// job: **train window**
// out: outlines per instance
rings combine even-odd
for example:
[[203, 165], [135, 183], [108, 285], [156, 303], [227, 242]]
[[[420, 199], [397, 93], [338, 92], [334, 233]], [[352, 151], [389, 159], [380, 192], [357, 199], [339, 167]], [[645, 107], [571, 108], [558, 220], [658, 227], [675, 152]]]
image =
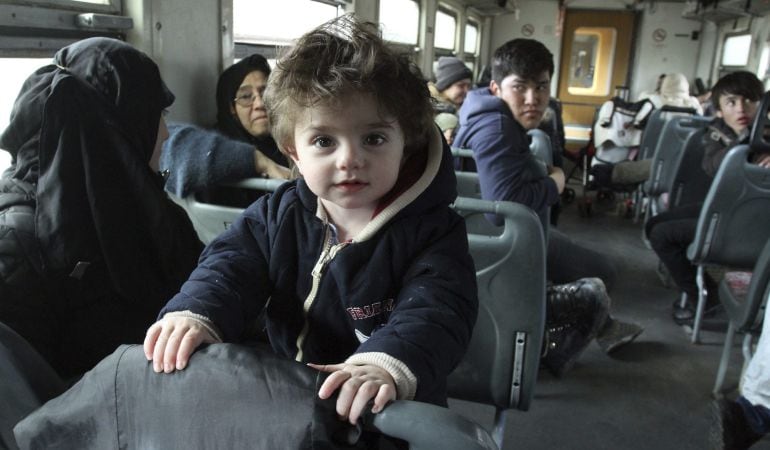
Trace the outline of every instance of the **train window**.
[[[38, 68], [51, 62], [51, 58], [1, 58], [0, 63], [3, 69], [3, 83], [0, 83], [0, 133], [8, 126], [11, 112], [14, 102], [20, 91], [22, 84], [30, 74]], [[10, 165], [11, 157], [7, 151], [0, 151], [0, 173]]]
[[416, 46], [418, 43], [419, 21], [420, 11], [418, 2], [415, 0], [389, 0], [379, 2], [379, 21], [382, 27], [384, 39], [394, 42]]
[[469, 20], [466, 24], [465, 30], [464, 47], [464, 52], [467, 54], [471, 54], [476, 55], [479, 44], [479, 26], [475, 23]]
[[233, 26], [234, 40], [239, 43], [256, 44], [271, 46], [289, 45], [292, 41], [317, 26], [337, 16], [338, 12], [338, 7], [332, 4], [308, 0], [283, 0], [279, 2], [271, 0], [233, 0]]
[[616, 37], [617, 33], [614, 28], [600, 27], [580, 27], [575, 30], [571, 49], [568, 88], [568, 92], [573, 95], [600, 96], [605, 96], [609, 94], [612, 74], [612, 62], [614, 57]]
[[434, 32], [434, 45], [436, 49], [454, 50], [457, 25], [457, 18], [455, 14], [443, 8], [439, 8], [436, 13]]
[[722, 66], [735, 66], [742, 67], [747, 66], [751, 47], [751, 34], [743, 34], [741, 35], [737, 35], [727, 36], [724, 41], [721, 62]]

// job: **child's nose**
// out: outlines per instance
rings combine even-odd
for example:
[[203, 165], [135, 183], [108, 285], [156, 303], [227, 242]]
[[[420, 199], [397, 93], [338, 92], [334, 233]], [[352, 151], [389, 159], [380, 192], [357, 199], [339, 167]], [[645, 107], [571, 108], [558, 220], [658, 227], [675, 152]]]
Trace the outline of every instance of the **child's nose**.
[[362, 155], [360, 150], [357, 145], [351, 144], [342, 144], [338, 150], [339, 153], [337, 163], [339, 168], [343, 170], [348, 170], [360, 167], [362, 163]]

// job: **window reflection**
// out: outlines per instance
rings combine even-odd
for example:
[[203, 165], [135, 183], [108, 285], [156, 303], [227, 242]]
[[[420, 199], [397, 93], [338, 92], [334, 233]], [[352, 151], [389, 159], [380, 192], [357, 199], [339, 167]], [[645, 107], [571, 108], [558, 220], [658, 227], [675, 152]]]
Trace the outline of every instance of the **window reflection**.
[[581, 27], [576, 29], [573, 36], [571, 48], [568, 87], [568, 92], [573, 95], [604, 96], [609, 95], [612, 76], [612, 65], [615, 50], [616, 32], [615, 28], [589, 27]]

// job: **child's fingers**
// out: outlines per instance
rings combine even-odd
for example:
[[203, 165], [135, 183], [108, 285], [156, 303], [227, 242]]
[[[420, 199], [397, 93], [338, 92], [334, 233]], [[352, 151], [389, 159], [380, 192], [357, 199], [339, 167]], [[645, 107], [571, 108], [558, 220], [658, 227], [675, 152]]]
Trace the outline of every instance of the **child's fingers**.
[[332, 373], [324, 382], [319, 390], [318, 394], [320, 399], [326, 399], [330, 397], [341, 385], [351, 378], [351, 374], [348, 372], [340, 370]]
[[376, 396], [374, 400], [374, 405], [372, 409], [372, 413], [379, 413], [387, 404], [387, 403], [396, 399], [396, 392], [392, 385], [384, 384], [380, 386]]
[[156, 341], [161, 330], [160, 322], [155, 322], [148, 330], [145, 337], [143, 345], [145, 356], [148, 360], [153, 360], [153, 353]]
[[181, 370], [185, 368], [193, 351], [203, 342], [203, 337], [199, 334], [194, 334], [189, 332], [184, 335], [181, 341], [178, 352], [176, 354], [176, 369]]
[[[354, 380], [350, 380], [346, 384], [358, 385], [351, 402], [349, 406], [348, 420], [351, 424], [355, 425], [358, 419], [368, 406], [370, 400], [377, 395], [380, 385], [373, 381], [367, 381], [360, 384], [350, 382]], [[340, 398], [345, 389], [346, 385], [340, 392]], [[338, 405], [337, 409], [339, 414], [340, 405], [338, 399]]]
[[167, 326], [163, 326], [159, 335], [155, 343], [155, 346], [153, 354], [153, 368], [155, 372], [162, 372], [163, 370], [165, 350], [167, 341], [171, 331], [169, 328], [173, 328], [169, 325]]
[[324, 365], [311, 363], [307, 363], [308, 366], [319, 371], [331, 373], [337, 371], [342, 370], [345, 366], [345, 364], [334, 364]]
[[166, 374], [171, 372], [176, 368], [178, 356], [177, 356], [181, 341], [186, 336], [193, 332], [188, 328], [176, 327], [173, 332], [169, 336], [166, 345], [163, 362], [163, 370]]

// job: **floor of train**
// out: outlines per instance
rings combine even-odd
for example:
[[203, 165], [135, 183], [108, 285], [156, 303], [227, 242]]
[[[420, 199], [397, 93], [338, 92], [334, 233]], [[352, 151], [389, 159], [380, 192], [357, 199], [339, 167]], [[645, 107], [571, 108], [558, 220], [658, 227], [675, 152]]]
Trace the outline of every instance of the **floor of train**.
[[[669, 312], [677, 292], [664, 287], [656, 274], [657, 259], [641, 240], [641, 224], [619, 215], [616, 207], [595, 203], [590, 217], [580, 217], [576, 201], [565, 207], [559, 219], [559, 228], [571, 236], [612, 256], [619, 270], [619, 281], [611, 292], [613, 316], [639, 323], [646, 329], [636, 341], [608, 356], [593, 342], [572, 369], [559, 379], [544, 370], [540, 373], [534, 399], [529, 412], [510, 411], [507, 419], [504, 448], [517, 449], [567, 449], [582, 450], [617, 449], [628, 450], [707, 449], [711, 394], [724, 339], [724, 331], [703, 331], [700, 345], [692, 345], [688, 332], [673, 322]], [[491, 429], [494, 415], [492, 407], [450, 399], [451, 408]], [[726, 384], [736, 388], [742, 360], [739, 345], [741, 338], [737, 340]], [[770, 437], [752, 448], [770, 450]], [[579, 197], [583, 189], [574, 185]]]

